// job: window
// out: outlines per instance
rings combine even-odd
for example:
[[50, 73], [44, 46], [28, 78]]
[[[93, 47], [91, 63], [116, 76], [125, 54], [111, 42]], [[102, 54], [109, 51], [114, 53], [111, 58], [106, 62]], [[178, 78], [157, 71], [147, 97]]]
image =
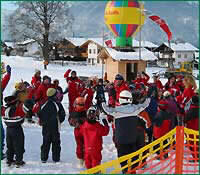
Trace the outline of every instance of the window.
[[184, 58], [187, 58], [187, 54], [184, 54]]
[[95, 48], [93, 51], [94, 55], [96, 52]]
[[100, 53], [100, 49], [98, 49], [98, 53]]
[[181, 54], [178, 54], [178, 58], [181, 58]]
[[90, 63], [90, 59], [88, 59], [88, 63]]
[[92, 52], [91, 48], [90, 50], [89, 48], [89, 54], [93, 53]]
[[99, 63], [99, 58], [97, 58], [97, 63]]

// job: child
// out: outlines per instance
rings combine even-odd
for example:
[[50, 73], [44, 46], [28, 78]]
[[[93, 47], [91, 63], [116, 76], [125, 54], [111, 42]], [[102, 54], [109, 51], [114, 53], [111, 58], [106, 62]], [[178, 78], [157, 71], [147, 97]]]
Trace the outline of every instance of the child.
[[99, 79], [98, 82], [97, 86], [95, 87], [96, 91], [96, 95], [95, 99], [97, 100], [97, 105], [99, 108], [100, 110], [101, 108], [101, 103], [104, 102], [105, 102], [105, 96], [104, 92], [103, 79]]
[[56, 89], [50, 87], [47, 91], [46, 96], [47, 94], [47, 99], [46, 103], [41, 106], [41, 109], [38, 114], [42, 127], [43, 143], [41, 147], [41, 159], [42, 163], [46, 163], [47, 159], [48, 161], [48, 156], [51, 144], [52, 144], [52, 158], [54, 162], [59, 162], [60, 160], [61, 145], [60, 136], [60, 125], [65, 119], [65, 112], [63, 107], [61, 103], [56, 102]]
[[97, 109], [92, 106], [92, 107], [89, 108], [87, 112], [87, 119], [80, 127], [80, 129], [84, 139], [84, 147], [85, 151], [84, 155], [85, 165], [87, 169], [89, 169], [98, 165], [100, 165], [102, 158], [101, 152], [102, 150], [102, 145], [103, 141], [102, 138], [103, 136], [107, 136], [109, 132], [109, 127], [106, 119], [103, 119], [104, 126], [100, 124], [100, 123], [96, 121], [98, 119], [99, 115]]
[[[19, 167], [24, 165], [25, 163], [23, 160], [23, 155], [25, 151], [24, 146], [24, 134], [23, 129], [21, 125], [23, 123], [25, 114], [23, 110], [22, 103], [17, 100], [16, 96], [9, 96], [4, 99], [4, 100], [6, 104], [5, 116], [3, 118], [5, 123], [7, 127], [6, 132], [7, 152], [7, 165], [10, 166], [13, 164], [16, 164], [16, 167], [19, 168]], [[14, 159], [14, 154], [16, 157], [16, 162]]]

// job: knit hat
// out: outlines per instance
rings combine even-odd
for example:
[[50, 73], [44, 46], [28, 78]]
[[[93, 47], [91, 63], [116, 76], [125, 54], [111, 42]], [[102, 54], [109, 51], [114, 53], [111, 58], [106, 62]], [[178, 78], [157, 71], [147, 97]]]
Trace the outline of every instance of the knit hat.
[[119, 74], [118, 73], [115, 77], [115, 80], [124, 80], [123, 76]]
[[47, 93], [46, 92], [47, 97], [51, 97], [55, 95], [56, 93], [56, 89], [54, 88], [48, 88]]

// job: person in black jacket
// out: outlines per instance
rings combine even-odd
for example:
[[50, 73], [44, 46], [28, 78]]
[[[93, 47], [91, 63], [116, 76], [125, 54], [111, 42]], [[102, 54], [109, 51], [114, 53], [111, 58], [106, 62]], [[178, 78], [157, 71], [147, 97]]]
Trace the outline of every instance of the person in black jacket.
[[[133, 98], [131, 92], [125, 90], [120, 93], [119, 101], [121, 105], [114, 108], [110, 108], [105, 105], [105, 103], [102, 103], [102, 107], [104, 112], [108, 115], [114, 116], [115, 120], [115, 138], [117, 149], [118, 158], [123, 156], [134, 152], [138, 150], [144, 146], [145, 144], [144, 128], [146, 124], [146, 120], [140, 116], [139, 117], [140, 112], [144, 111], [145, 108], [148, 107], [149, 103], [150, 103], [150, 99], [144, 99], [141, 102], [138, 98], [136, 103], [136, 101], [133, 102]], [[127, 165], [127, 161], [125, 161], [120, 163], [124, 174], [127, 173], [128, 168], [122, 168]], [[132, 165], [132, 169], [136, 168], [138, 164], [137, 162], [136, 164]], [[137, 159], [139, 157], [135, 156], [137, 157], [133, 157], [133, 161]]]
[[97, 100], [97, 105], [100, 110], [101, 110], [101, 103], [104, 102], [105, 102], [105, 97], [104, 90], [105, 92], [103, 84], [103, 79], [100, 79], [99, 78], [98, 83], [95, 88], [96, 90], [96, 95], [95, 99]]
[[38, 114], [39, 119], [42, 126], [43, 143], [41, 147], [41, 159], [42, 163], [46, 163], [48, 156], [51, 144], [52, 144], [52, 158], [54, 162], [59, 162], [60, 160], [61, 145], [60, 136], [60, 125], [65, 119], [65, 112], [63, 107], [61, 103], [56, 102], [56, 89], [52, 88], [49, 88], [47, 91], [47, 96], [48, 98], [45, 104], [42, 105], [40, 110]]

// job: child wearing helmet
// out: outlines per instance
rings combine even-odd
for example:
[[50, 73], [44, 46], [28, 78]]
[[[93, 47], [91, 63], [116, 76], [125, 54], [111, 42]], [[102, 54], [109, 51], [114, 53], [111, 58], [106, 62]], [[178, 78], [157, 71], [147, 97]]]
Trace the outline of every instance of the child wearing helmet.
[[[140, 132], [139, 128], [142, 122], [142, 128], [145, 125], [146, 121], [142, 116], [139, 116], [140, 112], [144, 111], [145, 108], [149, 105], [150, 101], [150, 99], [137, 99], [137, 103], [133, 102], [133, 98], [131, 92], [127, 91], [129, 90], [123, 90], [119, 95], [119, 100], [120, 106], [116, 106], [115, 108], [110, 108], [104, 103], [103, 102], [102, 107], [105, 113], [114, 117], [115, 119], [115, 140], [117, 147], [118, 158], [119, 157], [120, 157], [136, 151], [142, 147], [144, 146], [144, 132]], [[120, 163], [122, 168], [123, 167], [128, 163], [125, 161], [121, 163]], [[123, 173], [127, 173], [128, 168], [126, 168], [122, 170]], [[132, 168], [136, 167], [138, 165], [134, 164]], [[130, 133], [134, 133], [135, 134], [130, 134]]]
[[87, 112], [87, 118], [85, 122], [80, 126], [80, 130], [83, 136], [84, 140], [84, 148], [85, 152], [84, 155], [85, 165], [87, 169], [89, 169], [96, 166], [100, 164], [102, 159], [102, 155], [101, 152], [103, 148], [102, 147], [103, 142], [102, 138], [103, 136], [107, 136], [109, 132], [109, 128], [108, 123], [106, 119], [103, 119], [102, 121], [104, 125], [100, 124], [97, 120], [99, 117], [99, 113], [98, 109], [93, 106], [89, 108]]
[[70, 126], [74, 127], [74, 134], [76, 145], [76, 155], [81, 167], [83, 166], [84, 162], [84, 139], [82, 134], [80, 130], [80, 127], [86, 119], [87, 115], [86, 112], [85, 103], [85, 99], [82, 97], [77, 97], [74, 103], [74, 107], [73, 107], [75, 111], [71, 112], [70, 113], [68, 121], [70, 125]]

